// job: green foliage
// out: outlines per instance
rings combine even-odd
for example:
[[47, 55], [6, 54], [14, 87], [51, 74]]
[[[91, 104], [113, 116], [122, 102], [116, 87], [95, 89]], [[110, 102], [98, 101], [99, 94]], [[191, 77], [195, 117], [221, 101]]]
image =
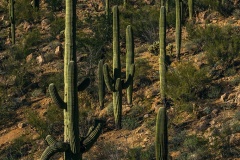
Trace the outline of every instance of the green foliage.
[[139, 121], [143, 115], [144, 111], [144, 108], [141, 106], [133, 106], [128, 114], [123, 116], [123, 120], [122, 121], [124, 130], [125, 129], [132, 130], [140, 126], [141, 122], [139, 122]]
[[63, 9], [63, 2], [65, 1], [61, 0], [47, 0], [45, 1], [49, 4], [48, 5], [52, 10], [52, 11], [56, 12], [54, 11], [58, 11], [62, 9]]
[[149, 71], [151, 68], [151, 66], [150, 66], [148, 61], [145, 59], [136, 59], [135, 64], [135, 69], [136, 67], [134, 78], [134, 83], [138, 86], [144, 86], [148, 85], [149, 82], [150, 84], [150, 79], [149, 79], [145, 76], [147, 75], [146, 71]]
[[27, 158], [34, 158], [30, 156], [29, 151], [32, 150], [32, 144], [30, 139], [24, 136], [19, 136], [21, 137], [16, 138], [9, 146], [0, 151], [0, 155], [2, 155], [5, 157], [0, 156], [1, 159], [6, 160], [11, 160], [22, 159], [22, 158], [27, 156]]
[[207, 76], [207, 72], [205, 69], [201, 69], [197, 70], [193, 65], [193, 64], [189, 62], [185, 63], [180, 63], [175, 67], [177, 68], [169, 68], [169, 70], [167, 74], [167, 95], [171, 98], [176, 102], [187, 102], [195, 100], [199, 98], [199, 95], [202, 90], [203, 92], [204, 86], [205, 86], [208, 79]]
[[235, 119], [240, 121], [240, 111], [237, 111], [234, 116]]
[[42, 14], [40, 11], [36, 12], [36, 10], [32, 7], [30, 2], [28, 1], [30, 0], [16, 0], [15, 3], [15, 10], [16, 20], [16, 24], [20, 24], [20, 23], [25, 21], [32, 22], [39, 21], [41, 17], [41, 13]]
[[194, 28], [188, 27], [188, 32], [190, 37], [193, 41], [197, 41], [201, 46], [203, 46], [202, 50], [206, 51], [206, 56], [208, 61], [210, 65], [214, 66], [215, 64], [219, 63], [225, 68], [226, 66], [226, 68], [233, 65], [233, 63], [234, 59], [238, 57], [240, 53], [240, 46], [238, 45], [240, 42], [240, 33], [237, 28], [231, 27], [229, 26], [221, 27], [210, 25], [205, 28], [206, 29], [200, 28]]
[[57, 18], [59, 17], [55, 18], [55, 19], [51, 24], [50, 31], [50, 35], [51, 33], [52, 37], [56, 37], [59, 33], [60, 35], [60, 32], [64, 30], [65, 26], [65, 22], [64, 18]]
[[154, 146], [152, 145], [148, 147], [146, 148], [148, 149], [144, 150], [140, 147], [130, 148], [127, 153], [126, 158], [129, 160], [149, 160], [153, 159], [154, 155]]

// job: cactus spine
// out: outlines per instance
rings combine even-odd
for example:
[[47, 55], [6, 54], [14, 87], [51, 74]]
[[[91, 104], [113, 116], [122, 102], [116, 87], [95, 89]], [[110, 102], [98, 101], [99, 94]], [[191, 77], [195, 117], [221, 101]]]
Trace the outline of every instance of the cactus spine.
[[14, 8], [15, 0], [9, 0], [9, 15], [11, 26], [11, 36], [12, 44], [15, 44], [15, 19]]
[[[104, 64], [104, 80], [106, 85], [109, 90], [113, 92], [113, 105], [115, 124], [115, 128], [117, 129], [121, 129], [122, 109], [122, 89], [126, 89], [132, 82], [133, 81], [129, 78], [132, 76], [128, 76], [129, 80], [128, 78], [124, 84], [121, 79], [121, 69], [120, 56], [119, 37], [119, 15], [118, 6], [115, 6], [112, 8], [113, 12], [113, 77], [110, 76], [109, 69], [107, 64]], [[134, 70], [134, 64], [131, 64], [130, 71], [129, 75], [133, 76]]]
[[160, 52], [159, 61], [160, 82], [160, 88], [161, 100], [163, 103], [163, 107], [160, 107], [157, 115], [156, 124], [156, 132], [155, 139], [156, 143], [155, 148], [156, 160], [167, 160], [168, 154], [168, 144], [167, 129], [167, 125], [166, 106], [166, 99], [165, 95], [166, 83], [166, 74], [165, 76], [166, 70], [165, 60], [166, 52], [166, 13], [165, 8], [163, 5], [160, 10], [159, 29]]
[[105, 90], [105, 86], [103, 72], [103, 60], [100, 60], [98, 66], [98, 82], [99, 80], [98, 85], [98, 93], [99, 97], [100, 109], [103, 109], [104, 107], [104, 100]]
[[176, 56], [178, 60], [180, 60], [180, 56], [181, 44], [181, 11], [180, 0], [175, 0], [176, 8], [176, 37], [175, 35], [176, 41]]
[[188, 4], [189, 14], [189, 20], [192, 20], [193, 14], [193, 0], [188, 0]]
[[76, 0], [66, 0], [66, 7], [65, 30], [65, 38], [64, 73], [64, 100], [61, 99], [58, 93], [54, 84], [50, 84], [49, 87], [50, 95], [57, 105], [64, 110], [64, 142], [58, 142], [52, 137], [48, 135], [46, 139], [49, 145], [45, 150], [41, 156], [41, 160], [48, 160], [51, 156], [57, 152], [64, 152], [64, 160], [82, 160], [82, 153], [88, 151], [98, 137], [101, 131], [102, 125], [101, 121], [96, 121], [94, 128], [90, 130], [86, 137], [79, 137], [79, 121], [78, 100], [77, 91], [85, 89], [89, 83], [89, 79], [85, 79], [78, 87], [77, 84], [77, 78], [76, 55], [76, 46], [75, 42], [76, 30]]

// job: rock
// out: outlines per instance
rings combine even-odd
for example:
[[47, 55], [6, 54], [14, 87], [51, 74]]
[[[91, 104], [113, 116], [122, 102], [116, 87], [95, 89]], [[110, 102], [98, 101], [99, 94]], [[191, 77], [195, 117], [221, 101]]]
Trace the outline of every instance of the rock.
[[27, 124], [23, 122], [19, 122], [21, 123], [18, 123], [18, 128], [20, 128], [20, 129], [25, 127], [26, 125]]
[[45, 61], [44, 57], [45, 56], [41, 55], [36, 58], [36, 59], [38, 63], [38, 64], [42, 65]]
[[149, 114], [145, 114], [143, 118], [145, 119], [149, 117]]
[[240, 144], [240, 133], [235, 133], [237, 134], [232, 134], [230, 137], [229, 142], [231, 146], [239, 146]]
[[154, 4], [154, 0], [144, 0], [144, 3], [149, 4], [147, 5], [151, 5]]
[[208, 127], [209, 125], [209, 121], [208, 116], [203, 116], [205, 117], [202, 117], [196, 126], [197, 130], [201, 131], [205, 131]]
[[32, 53], [30, 54], [26, 57], [26, 62], [29, 63], [33, 58], [33, 54]]
[[56, 47], [55, 52], [56, 56], [59, 58], [63, 58], [63, 47], [62, 49], [61, 45], [60, 45]]
[[223, 93], [225, 94], [221, 95], [220, 100], [221, 102], [225, 102], [227, 98], [227, 93]]
[[30, 22], [29, 24], [26, 20], [23, 24], [23, 27], [24, 31], [28, 32], [31, 28]]
[[219, 110], [218, 109], [214, 109], [211, 113], [211, 117], [213, 118], [218, 116], [219, 112]]
[[43, 19], [41, 22], [41, 29], [44, 30], [49, 30], [50, 26], [50, 20], [46, 19]]

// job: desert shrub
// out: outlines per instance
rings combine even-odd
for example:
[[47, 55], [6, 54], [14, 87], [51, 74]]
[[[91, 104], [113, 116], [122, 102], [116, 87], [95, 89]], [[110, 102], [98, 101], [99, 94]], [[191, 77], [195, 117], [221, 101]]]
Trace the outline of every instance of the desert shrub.
[[125, 129], [132, 130], [138, 127], [139, 127], [139, 126], [141, 122], [138, 121], [141, 120], [143, 116], [144, 108], [141, 106], [133, 106], [128, 114], [123, 116], [122, 125], [123, 123], [123, 128]]
[[206, 76], [207, 74], [206, 70], [202, 69], [198, 70], [194, 67], [192, 63], [188, 62], [186, 63], [181, 63], [176, 66], [176, 68], [169, 68], [169, 70], [167, 74], [167, 95], [171, 98], [176, 102], [189, 102], [196, 99], [200, 98], [199, 95], [201, 91], [203, 91], [205, 85], [207, 81], [208, 80]]
[[240, 9], [236, 9], [233, 11], [233, 15], [235, 19], [239, 20], [240, 18]]
[[206, 51], [207, 62], [208, 61], [210, 65], [214, 66], [214, 65], [219, 63], [225, 68], [230, 67], [228, 66], [233, 66], [234, 59], [239, 56], [240, 50], [240, 46], [238, 45], [240, 42], [239, 34], [238, 28], [230, 27], [227, 26], [222, 28], [217, 26], [210, 25], [205, 28], [206, 29], [200, 28], [193, 28], [189, 27], [188, 30], [189, 36], [192, 40], [197, 42], [200, 46], [203, 46], [202, 50]]
[[56, 12], [54, 11], [59, 11], [63, 9], [63, 0], [46, 0], [47, 4], [48, 2], [48, 8], [49, 6], [52, 10], [52, 11]]
[[207, 89], [206, 93], [207, 91], [207, 94], [206, 94], [208, 98], [212, 99], [217, 98], [219, 98], [220, 95], [222, 90], [222, 86], [220, 85], [210, 85]]
[[29, 153], [29, 152], [32, 148], [32, 144], [30, 139], [24, 136], [20, 136], [20, 137], [15, 139], [9, 146], [0, 151], [0, 158], [4, 160], [10, 160], [21, 159], [22, 157], [26, 157], [26, 156], [31, 159], [32, 158]]
[[135, 62], [135, 68], [138, 68], [135, 71], [134, 80], [134, 84], [138, 86], [143, 86], [143, 87], [150, 84], [151, 82], [152, 81], [148, 78], [147, 77], [146, 71], [149, 71], [151, 68], [151, 66], [150, 66], [148, 61], [144, 59], [136, 59]]
[[15, 116], [14, 112], [10, 109], [9, 110], [8, 106], [5, 106], [3, 102], [4, 100], [0, 98], [0, 118], [1, 116], [0, 123], [0, 128], [4, 127], [5, 125], [6, 127], [6, 122], [7, 122]]
[[41, 117], [39, 115], [36, 111], [33, 111], [29, 109], [29, 110], [26, 111], [26, 117], [29, 124], [34, 127], [39, 134], [41, 138], [45, 138], [49, 133], [50, 135], [49, 125], [47, 121]]
[[15, 14], [16, 24], [18, 24], [24, 21], [32, 22], [39, 21], [42, 13], [41, 14], [41, 10], [37, 11], [32, 7], [30, 2], [27, 0], [19, 0], [15, 2]]
[[144, 150], [140, 147], [130, 148], [127, 153], [126, 158], [129, 160], [151, 160], [155, 159], [153, 158], [155, 155], [155, 150], [154, 145], [152, 145], [148, 147], [147, 150]]
[[54, 37], [56, 37], [56, 35], [60, 34], [60, 32], [64, 30], [65, 25], [65, 21], [64, 18], [55, 18], [55, 19], [51, 24], [50, 30], [50, 34]]

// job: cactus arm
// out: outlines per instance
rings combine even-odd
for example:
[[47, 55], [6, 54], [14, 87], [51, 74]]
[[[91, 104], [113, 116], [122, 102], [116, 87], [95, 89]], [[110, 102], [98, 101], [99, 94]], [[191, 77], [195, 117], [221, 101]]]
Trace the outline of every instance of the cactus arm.
[[69, 145], [68, 143], [60, 142], [56, 141], [51, 135], [48, 135], [46, 138], [46, 140], [49, 146], [45, 149], [41, 156], [40, 160], [49, 160], [55, 153], [59, 152], [63, 152], [69, 149]]
[[103, 70], [104, 80], [107, 87], [109, 91], [114, 91], [113, 84], [113, 80], [111, 76], [110, 75], [109, 68], [107, 64], [104, 64], [103, 66]]
[[103, 109], [104, 107], [104, 103], [105, 87], [104, 82], [103, 67], [103, 60], [100, 60], [98, 66], [98, 92], [100, 107], [100, 109]]
[[188, 4], [189, 16], [189, 20], [192, 20], [193, 14], [193, 0], [188, 0]]
[[50, 95], [54, 102], [58, 107], [62, 109], [66, 109], [67, 105], [66, 104], [59, 95], [55, 85], [52, 83], [49, 85], [49, 91]]
[[97, 140], [97, 139], [100, 135], [101, 134], [104, 122], [100, 120], [95, 120], [95, 125], [91, 128], [90, 129], [86, 137], [83, 138], [81, 143], [83, 144], [79, 145], [82, 147], [80, 148], [82, 153], [87, 152]]
[[133, 83], [133, 75], [134, 70], [132, 64], [134, 64], [134, 45], [133, 34], [131, 25], [128, 25], [126, 29], [126, 51], [127, 49], [126, 58], [126, 78], [127, 86], [123, 85], [123, 88], [128, 87], [126, 88], [127, 90], [126, 92], [127, 96], [127, 100], [128, 104], [132, 104], [132, 99]]
[[90, 78], [85, 78], [78, 86], [78, 91], [82, 91], [86, 89], [90, 84]]
[[167, 120], [166, 111], [166, 107], [160, 107], [157, 115], [156, 124], [156, 132], [155, 139], [156, 145], [155, 150], [156, 156], [156, 160], [167, 160], [168, 156], [168, 145], [167, 128]]
[[130, 85], [132, 90], [132, 86], [131, 85], [133, 81], [133, 79], [135, 72], [135, 64], [131, 64], [130, 68], [129, 66], [130, 70], [129, 68], [129, 73], [125, 82], [123, 83], [122, 84], [122, 89], [125, 89], [130, 88]]

